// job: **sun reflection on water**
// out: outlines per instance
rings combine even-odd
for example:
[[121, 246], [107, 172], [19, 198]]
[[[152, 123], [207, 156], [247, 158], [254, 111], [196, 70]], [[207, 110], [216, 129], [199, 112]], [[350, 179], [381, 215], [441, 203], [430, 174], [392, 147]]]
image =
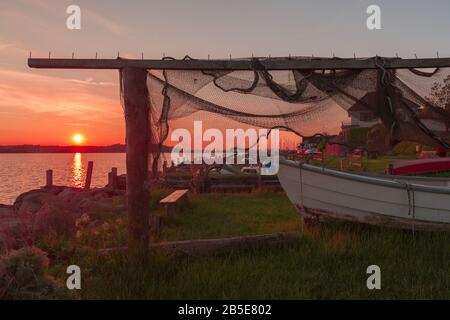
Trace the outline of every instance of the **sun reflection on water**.
[[72, 176], [71, 181], [72, 179], [72, 185], [76, 187], [82, 187], [83, 185], [83, 179], [84, 173], [82, 159], [82, 154], [80, 153], [75, 153], [72, 160]]

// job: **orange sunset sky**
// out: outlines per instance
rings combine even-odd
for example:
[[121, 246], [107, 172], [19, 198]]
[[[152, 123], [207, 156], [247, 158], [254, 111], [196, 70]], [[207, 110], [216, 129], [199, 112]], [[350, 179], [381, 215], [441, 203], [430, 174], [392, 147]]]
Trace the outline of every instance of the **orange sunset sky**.
[[[365, 10], [372, 1], [358, 0], [334, 1], [268, 1], [264, 0], [196, 1], [129, 1], [1, 0], [0, 5], [0, 145], [22, 144], [71, 145], [74, 133], [83, 134], [86, 145], [106, 145], [124, 142], [124, 119], [119, 99], [118, 72], [89, 70], [40, 70], [27, 68], [26, 61], [31, 51], [33, 57], [47, 57], [50, 50], [52, 57], [70, 57], [73, 51], [78, 58], [94, 58], [97, 51], [100, 58], [115, 58], [118, 51], [122, 57], [140, 57], [143, 51], [146, 58], [159, 58], [165, 55], [180, 58], [187, 54], [197, 58], [206, 58], [208, 54], [215, 58], [252, 56], [269, 56], [306, 55], [351, 57], [355, 52], [360, 56], [392, 56], [396, 53], [404, 57], [434, 57], [439, 50], [441, 56], [450, 56], [450, 42], [442, 40], [448, 39], [450, 5], [448, 1], [435, 0], [436, 6], [431, 6], [424, 1], [378, 1], [383, 11], [383, 29], [376, 32], [367, 31]], [[81, 30], [67, 30], [66, 25], [66, 8], [73, 3], [79, 5], [82, 13]]]

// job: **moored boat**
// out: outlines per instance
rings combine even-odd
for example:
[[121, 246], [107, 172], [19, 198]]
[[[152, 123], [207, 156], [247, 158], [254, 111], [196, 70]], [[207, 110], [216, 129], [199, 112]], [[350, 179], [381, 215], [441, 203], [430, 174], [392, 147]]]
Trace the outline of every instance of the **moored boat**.
[[450, 231], [450, 180], [429, 178], [399, 177], [375, 175], [364, 175], [324, 168], [289, 160], [281, 159], [278, 175], [281, 184], [290, 199], [304, 217], [321, 220], [332, 219], [357, 222], [375, 225], [422, 230], [443, 231]]

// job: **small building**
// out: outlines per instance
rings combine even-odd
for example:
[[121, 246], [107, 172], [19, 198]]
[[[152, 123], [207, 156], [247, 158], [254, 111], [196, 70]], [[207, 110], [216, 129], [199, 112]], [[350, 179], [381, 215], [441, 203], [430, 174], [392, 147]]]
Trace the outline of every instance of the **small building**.
[[343, 123], [342, 125], [343, 129], [347, 127], [359, 127], [368, 128], [374, 126], [382, 121], [372, 111], [367, 109], [367, 107], [358, 102], [353, 105], [353, 106], [349, 108], [348, 113], [350, 120], [348, 123]]

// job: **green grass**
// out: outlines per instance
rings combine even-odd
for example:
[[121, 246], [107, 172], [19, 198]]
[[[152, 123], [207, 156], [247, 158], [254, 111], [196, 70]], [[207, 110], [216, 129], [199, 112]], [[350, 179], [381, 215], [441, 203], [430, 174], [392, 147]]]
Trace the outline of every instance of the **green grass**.
[[[384, 174], [385, 169], [389, 163], [396, 161], [405, 160], [409, 160], [418, 159], [412, 155], [385, 155], [387, 156], [380, 157], [376, 159], [363, 159], [363, 166], [365, 171], [371, 173]], [[319, 166], [322, 166], [333, 169], [340, 169], [340, 160], [348, 161], [343, 157], [329, 157], [324, 159], [323, 163], [319, 161], [313, 161], [312, 163]], [[450, 172], [448, 171], [446, 172], [439, 172], [423, 174], [422, 176], [437, 177], [450, 177]], [[354, 171], [361, 171], [361, 168], [347, 168], [347, 170]]]
[[192, 196], [189, 205], [189, 209], [181, 213], [162, 230], [162, 240], [177, 240], [196, 239], [215, 238], [250, 235], [299, 230], [299, 220], [294, 208], [283, 193], [266, 192], [258, 193], [254, 192], [238, 194], [222, 193], [201, 194]]
[[[433, 298], [450, 299], [450, 252], [449, 248], [450, 234], [416, 233], [414, 237], [410, 231], [403, 231], [351, 224], [326, 224], [305, 226], [303, 236], [298, 240], [274, 246], [230, 253], [225, 255], [182, 258], [162, 254], [149, 256], [147, 262], [142, 264], [131, 263], [125, 256], [118, 255], [107, 258], [96, 258], [94, 248], [112, 246], [122, 243], [127, 224], [114, 225], [112, 220], [109, 229], [99, 236], [87, 235], [88, 239], [68, 240], [56, 239], [44, 241], [39, 246], [48, 251], [52, 260], [51, 273], [62, 281], [66, 278], [65, 269], [69, 264], [78, 264], [82, 270], [82, 290], [73, 294], [73, 298], [98, 299], [112, 298], [173, 299], [353, 299], [367, 298], [374, 299], [428, 299]], [[291, 204], [283, 193], [261, 193], [247, 194], [220, 194], [190, 195], [190, 204], [175, 217], [161, 233], [164, 240], [211, 238], [285, 231], [300, 231], [300, 221]], [[382, 290], [369, 291], [366, 287], [366, 268], [373, 264], [381, 266]], [[165, 190], [156, 193], [151, 205], [156, 208], [157, 200], [169, 191]]]
[[[216, 172], [210, 172], [208, 175], [209, 178], [217, 178], [223, 180], [240, 180], [243, 178], [252, 178], [256, 179], [260, 176], [255, 173], [236, 173], [224, 174]], [[171, 172], [167, 173], [167, 178], [177, 180], [181, 180], [192, 179], [192, 173], [188, 171], [182, 171], [180, 172]], [[275, 175], [265, 175], [260, 177], [264, 180], [270, 180], [275, 179], [278, 177]]]
[[365, 159], [363, 162], [364, 167], [366, 168], [368, 172], [379, 173], [384, 173], [384, 171], [388, 164], [395, 161], [404, 160], [408, 160], [415, 159], [415, 157], [411, 156], [386, 156], [376, 159]]

